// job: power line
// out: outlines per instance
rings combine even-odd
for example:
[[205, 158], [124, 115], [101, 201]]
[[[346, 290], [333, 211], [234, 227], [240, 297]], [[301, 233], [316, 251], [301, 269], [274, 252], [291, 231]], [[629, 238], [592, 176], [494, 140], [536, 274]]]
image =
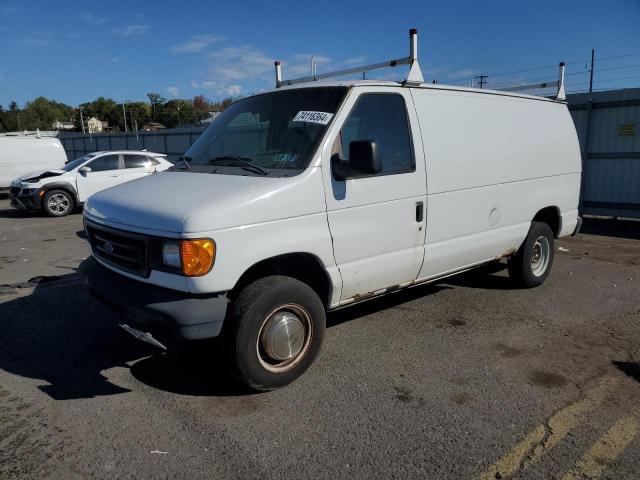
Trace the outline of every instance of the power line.
[[640, 64], [635, 64], [633, 65], [628, 65], [611, 67], [603, 68], [598, 68], [597, 71], [598, 72], [614, 70], [630, 68], [640, 68]]
[[636, 52], [634, 53], [630, 53], [612, 56], [607, 57], [603, 57], [598, 59], [599, 61], [608, 60], [619, 58], [634, 56], [640, 56], [640, 52]]
[[598, 80], [594, 81], [594, 83], [598, 83], [609, 82], [613, 81], [626, 80], [640, 78], [640, 75], [637, 75], [633, 76], [621, 77], [615, 78], [611, 78], [602, 80]]

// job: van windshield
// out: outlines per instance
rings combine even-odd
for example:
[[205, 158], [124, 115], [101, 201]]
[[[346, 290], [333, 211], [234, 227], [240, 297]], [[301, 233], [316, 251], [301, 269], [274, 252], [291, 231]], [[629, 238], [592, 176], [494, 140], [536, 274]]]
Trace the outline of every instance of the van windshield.
[[234, 103], [216, 118], [208, 128], [189, 149], [183, 157], [190, 165], [179, 161], [174, 170], [185, 169], [193, 172], [246, 175], [291, 176], [305, 169], [332, 118], [346, 94], [347, 87], [316, 87], [272, 92], [249, 97]]

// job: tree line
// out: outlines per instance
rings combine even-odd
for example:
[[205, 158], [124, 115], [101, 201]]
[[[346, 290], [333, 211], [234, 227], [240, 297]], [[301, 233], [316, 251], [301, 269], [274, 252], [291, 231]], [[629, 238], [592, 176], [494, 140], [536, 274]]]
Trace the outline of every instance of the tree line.
[[73, 122], [75, 131], [82, 131], [81, 117], [86, 123], [89, 118], [94, 117], [108, 124], [114, 132], [125, 131], [125, 116], [127, 130], [141, 129], [150, 122], [156, 122], [170, 128], [195, 125], [208, 116], [209, 112], [225, 110], [235, 99], [229, 97], [219, 102], [212, 102], [200, 94], [192, 99], [174, 99], [168, 100], [157, 93], [148, 93], [149, 102], [125, 102], [123, 111], [123, 104], [109, 98], [100, 97], [93, 101], [84, 103], [74, 107], [43, 97], [39, 97], [26, 103], [22, 109], [14, 100], [5, 108], [0, 104], [0, 132], [6, 132], [27, 130], [32, 131], [39, 129], [44, 131], [53, 130], [53, 126], [56, 121], [66, 123]]

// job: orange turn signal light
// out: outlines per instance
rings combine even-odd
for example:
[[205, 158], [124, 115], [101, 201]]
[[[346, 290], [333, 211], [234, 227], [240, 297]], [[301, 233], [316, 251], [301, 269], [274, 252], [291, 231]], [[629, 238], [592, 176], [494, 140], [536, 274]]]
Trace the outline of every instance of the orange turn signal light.
[[186, 276], [193, 277], [203, 276], [209, 272], [213, 266], [215, 260], [216, 250], [215, 242], [211, 239], [192, 239], [180, 241], [180, 254], [183, 272]]

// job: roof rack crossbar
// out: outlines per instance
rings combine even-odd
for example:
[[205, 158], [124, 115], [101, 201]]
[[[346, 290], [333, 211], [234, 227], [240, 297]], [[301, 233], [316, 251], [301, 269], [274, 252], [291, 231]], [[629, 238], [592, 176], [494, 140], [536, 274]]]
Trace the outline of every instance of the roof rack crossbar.
[[403, 65], [410, 65], [411, 67], [405, 83], [415, 84], [419, 84], [424, 81], [417, 58], [417, 29], [411, 29], [409, 33], [410, 35], [410, 55], [406, 57], [400, 58], [378, 63], [361, 66], [330, 72], [285, 80], [282, 79], [281, 66], [279, 61], [275, 61], [276, 88], [285, 85], [291, 85], [315, 81], [357, 73], [361, 73], [378, 69]]
[[565, 87], [565, 63], [560, 61], [559, 68], [559, 77], [557, 81], [537, 83], [533, 83], [513, 86], [512, 87], [500, 88], [501, 91], [514, 92], [530, 90], [535, 89], [556, 88], [557, 90], [555, 99], [561, 101], [566, 100]]

